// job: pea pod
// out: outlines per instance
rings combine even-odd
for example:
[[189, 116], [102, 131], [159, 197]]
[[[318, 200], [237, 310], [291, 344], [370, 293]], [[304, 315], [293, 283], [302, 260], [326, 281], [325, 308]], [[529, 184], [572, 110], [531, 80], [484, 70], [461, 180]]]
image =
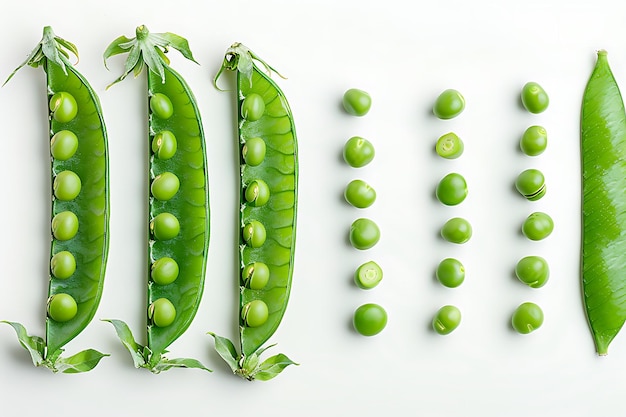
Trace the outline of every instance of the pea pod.
[[[240, 287], [239, 318], [239, 353], [231, 340], [210, 333], [215, 339], [215, 349], [229, 365], [234, 373], [249, 380], [267, 380], [276, 376], [286, 367], [295, 363], [283, 354], [278, 354], [260, 362], [260, 355], [267, 349], [262, 346], [277, 330], [287, 307], [293, 273], [296, 230], [298, 169], [296, 133], [291, 109], [282, 91], [268, 75], [276, 71], [241, 43], [235, 43], [226, 52], [222, 66], [214, 80], [216, 87], [218, 78], [224, 70], [236, 71], [238, 113], [238, 127], [240, 155], [240, 206], [239, 217], [241, 230], [238, 248], [240, 265], [237, 274]], [[264, 286], [257, 284], [259, 274]], [[257, 66], [257, 62], [263, 65], [262, 70]]]
[[626, 199], [624, 192], [626, 185], [626, 114], [621, 94], [609, 65], [606, 51], [600, 50], [597, 55], [597, 61], [584, 93], [581, 115], [582, 197], [582, 251], [581, 261], [583, 301], [598, 355], [606, 355], [610, 344], [622, 327], [626, 318], [626, 277], [624, 273], [624, 255], [626, 251]]
[[113, 324], [120, 339], [130, 352], [136, 367], [146, 368], [156, 373], [175, 367], [208, 369], [197, 360], [188, 358], [168, 359], [164, 356], [169, 345], [184, 333], [195, 317], [203, 292], [209, 240], [209, 205], [207, 160], [202, 122], [194, 96], [184, 79], [169, 66], [169, 61], [164, 54], [169, 47], [179, 50], [185, 57], [195, 62], [186, 39], [170, 33], [150, 33], [143, 24], [136, 29], [136, 38], [119, 37], [111, 43], [104, 53], [105, 60], [114, 55], [128, 53], [125, 71], [112, 85], [122, 80], [132, 72], [137, 76], [147, 66], [149, 113], [148, 117], [150, 165], [151, 183], [149, 187], [149, 233], [146, 244], [150, 274], [147, 280], [147, 345], [143, 346], [136, 342], [128, 326], [120, 320], [106, 320]]
[[47, 87], [50, 112], [49, 125], [51, 156], [52, 195], [50, 268], [45, 339], [28, 335], [26, 329], [19, 323], [4, 321], [13, 327], [22, 346], [28, 350], [35, 365], [46, 367], [55, 372], [76, 373], [90, 371], [107, 355], [92, 349], [85, 350], [67, 358], [61, 357], [64, 346], [78, 335], [91, 321], [98, 307], [102, 293], [108, 252], [109, 232], [109, 214], [108, 153], [107, 134], [99, 99], [87, 81], [69, 61], [69, 53], [79, 56], [75, 45], [55, 35], [51, 27], [44, 27], [42, 39], [26, 60], [8, 78], [7, 83], [22, 66], [42, 67], [47, 76]]

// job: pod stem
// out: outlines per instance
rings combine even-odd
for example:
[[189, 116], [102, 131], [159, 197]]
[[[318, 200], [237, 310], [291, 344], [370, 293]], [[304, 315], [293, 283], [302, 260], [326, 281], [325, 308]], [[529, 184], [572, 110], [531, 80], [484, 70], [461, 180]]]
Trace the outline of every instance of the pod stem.
[[252, 75], [255, 64], [254, 61], [259, 62], [264, 68], [266, 73], [269, 75], [273, 72], [285, 80], [286, 78], [275, 69], [244, 45], [238, 42], [234, 42], [227, 50], [222, 65], [214, 78], [213, 84], [217, 90], [224, 91], [217, 86], [217, 82], [224, 70], [237, 71], [251, 84], [252, 82]]

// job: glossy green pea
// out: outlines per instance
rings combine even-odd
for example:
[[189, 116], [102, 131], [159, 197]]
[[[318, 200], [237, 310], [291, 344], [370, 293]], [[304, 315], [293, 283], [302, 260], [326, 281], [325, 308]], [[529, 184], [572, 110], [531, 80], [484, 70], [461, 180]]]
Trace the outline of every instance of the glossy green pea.
[[536, 201], [540, 199], [545, 195], [546, 191], [545, 177], [541, 171], [532, 168], [523, 171], [518, 176], [516, 180], [515, 185], [520, 194], [530, 201]]
[[170, 98], [166, 95], [162, 93], [156, 93], [151, 96], [150, 101], [150, 110], [158, 117], [165, 120], [171, 118], [174, 112], [174, 107]]
[[[258, 356], [265, 350], [263, 346], [277, 330], [287, 309], [294, 271], [299, 168], [298, 163], [298, 145], [294, 118], [285, 94], [271, 77], [275, 70], [241, 43], [235, 43], [227, 50], [221, 67], [214, 80], [216, 87], [219, 76], [225, 71], [234, 71], [236, 78], [235, 94], [241, 106], [235, 124], [240, 156], [237, 163], [242, 164], [239, 174], [239, 204], [236, 211], [243, 228], [233, 249], [238, 256], [240, 266], [234, 274], [239, 286], [239, 330], [238, 344], [213, 334], [216, 350], [233, 368], [236, 374], [246, 379], [271, 379], [292, 363], [284, 354], [274, 355], [263, 361]], [[227, 345], [235, 347], [227, 351], [222, 348]], [[258, 309], [261, 314], [252, 313]]]
[[81, 188], [81, 181], [77, 174], [69, 170], [65, 170], [56, 175], [53, 182], [53, 192], [56, 198], [62, 201], [70, 201], [75, 199], [79, 195]]
[[167, 130], [163, 130], [156, 134], [153, 139], [152, 144], [152, 150], [155, 155], [158, 159], [165, 160], [171, 159], [176, 153], [177, 149], [177, 140], [175, 136], [172, 132]]
[[362, 289], [371, 289], [375, 287], [380, 283], [383, 278], [383, 272], [380, 266], [376, 262], [372, 261], [368, 261], [360, 265], [355, 272], [354, 277], [355, 284]]
[[515, 270], [515, 274], [520, 281], [532, 288], [539, 288], [545, 285], [549, 278], [549, 266], [546, 260], [539, 256], [527, 256], [521, 259], [517, 264]]
[[261, 300], [253, 300], [245, 305], [242, 310], [241, 317], [246, 326], [251, 327], [258, 327], [262, 325], [267, 321], [269, 314], [269, 310], [267, 305]]
[[470, 223], [465, 218], [456, 217], [448, 220], [442, 227], [441, 231], [441, 235], [446, 241], [457, 244], [461, 244], [465, 243], [471, 239], [472, 233], [472, 228]]
[[464, 201], [468, 193], [467, 183], [465, 179], [461, 174], [455, 173], [449, 173], [441, 179], [436, 188], [436, 197], [442, 204], [450, 206], [458, 205]]
[[265, 227], [258, 221], [254, 220], [246, 224], [243, 228], [243, 239], [250, 247], [254, 248], [258, 248], [262, 246], [265, 242], [267, 237], [267, 233]]
[[151, 192], [154, 198], [161, 201], [165, 201], [169, 200], [174, 197], [179, 190], [180, 186], [180, 182], [178, 178], [174, 173], [169, 172], [165, 172], [158, 175], [153, 179], [151, 186]]
[[64, 293], [59, 293], [50, 297], [48, 304], [48, 314], [51, 319], [57, 322], [66, 322], [72, 320], [76, 315], [78, 311], [78, 307], [76, 301], [71, 295]]
[[180, 270], [178, 264], [175, 260], [170, 257], [163, 257], [154, 261], [151, 267], [151, 277], [154, 282], [159, 285], [167, 285], [172, 283], [178, 278]]
[[543, 212], [534, 212], [527, 217], [523, 223], [522, 228], [522, 232], [529, 240], [538, 241], [544, 239], [550, 235], [554, 228], [554, 223], [551, 217], [547, 214]]
[[446, 287], [451, 288], [455, 288], [459, 286], [464, 282], [465, 276], [465, 267], [460, 261], [454, 258], [446, 258], [440, 262], [436, 270], [436, 277], [439, 282]]
[[549, 97], [543, 88], [537, 82], [528, 82], [523, 86], [521, 94], [521, 100], [524, 107], [531, 113], [537, 114], [547, 110], [549, 103]]
[[542, 326], [544, 319], [544, 315], [542, 309], [537, 304], [530, 302], [525, 302], [518, 306], [512, 315], [511, 320], [512, 327], [520, 334], [529, 334]]
[[447, 305], [440, 308], [437, 312], [433, 318], [432, 322], [432, 326], [435, 331], [436, 332], [441, 335], [447, 335], [454, 331], [460, 324], [462, 318], [460, 310], [455, 306], [451, 305]]
[[354, 136], [349, 139], [345, 144], [343, 150], [343, 158], [351, 167], [358, 168], [368, 165], [375, 157], [375, 151], [374, 147], [370, 141], [362, 137]]
[[172, 302], [166, 298], [160, 298], [151, 303], [148, 309], [148, 318], [150, 323], [155, 326], [160, 327], [167, 327], [171, 325], [176, 318], [176, 309]]
[[353, 247], [360, 250], [370, 249], [377, 244], [380, 238], [380, 230], [377, 224], [373, 220], [365, 218], [358, 218], [352, 224], [349, 233], [349, 239]]
[[67, 123], [73, 120], [77, 116], [78, 110], [78, 106], [76, 100], [72, 94], [63, 91], [53, 94], [49, 102], [49, 109], [51, 112], [54, 119], [60, 123]]
[[626, 251], [626, 193], [626, 149], [623, 144], [626, 133], [626, 112], [619, 86], [611, 70], [606, 50], [599, 50], [597, 54], [597, 61], [585, 88], [582, 102], [580, 143], [581, 147], [582, 214], [581, 219], [581, 294], [592, 338], [598, 355], [607, 355], [609, 347], [622, 328], [626, 320], [626, 282], [624, 278], [624, 255]]
[[373, 336], [378, 334], [387, 326], [388, 316], [386, 310], [381, 306], [374, 303], [368, 303], [360, 306], [356, 309], [353, 318], [353, 326], [357, 332], [364, 336]]
[[439, 137], [436, 143], [435, 149], [437, 154], [441, 157], [447, 159], [455, 159], [459, 157], [463, 154], [464, 150], [464, 144], [458, 135], [452, 132], [449, 132]]
[[347, 186], [344, 192], [344, 198], [348, 203], [357, 208], [366, 208], [371, 206], [376, 201], [376, 192], [374, 188], [364, 181], [359, 179], [351, 181]]
[[50, 148], [52, 157], [58, 160], [63, 161], [70, 159], [76, 152], [78, 148], [78, 138], [74, 133], [68, 130], [60, 130], [51, 137]]
[[543, 153], [547, 147], [547, 133], [545, 127], [534, 125], [526, 129], [520, 140], [520, 148], [525, 155], [532, 156], [537, 156]]
[[51, 223], [53, 236], [57, 239], [61, 241], [66, 241], [71, 239], [76, 236], [79, 228], [79, 223], [78, 218], [73, 212], [69, 211], [63, 211], [54, 216]]
[[459, 91], [452, 89], [447, 89], [440, 94], [435, 101], [433, 108], [433, 114], [440, 119], [451, 119], [458, 116], [465, 108], [465, 99]]
[[254, 262], [245, 266], [242, 271], [242, 280], [245, 286], [253, 290], [260, 290], [264, 288], [269, 281], [270, 277], [270, 271], [268, 267], [265, 263], [261, 262]]
[[66, 279], [72, 276], [76, 270], [76, 261], [74, 257], [71, 252], [67, 251], [60, 251], [51, 258], [50, 265], [51, 272], [54, 277], [58, 279]]
[[[184, 57], [195, 62], [187, 40], [171, 33], [151, 33], [144, 24], [136, 28], [134, 38], [118, 37], [104, 51], [104, 60], [123, 51], [128, 53], [124, 73], [110, 85], [123, 81], [132, 72], [136, 78], [145, 68], [149, 117], [138, 117], [136, 121], [148, 120], [146, 150], [149, 164], [146, 168], [146, 176], [154, 177], [149, 186], [149, 195], [146, 216], [151, 219], [147, 238], [144, 243], [148, 254], [147, 307], [150, 324], [146, 330], [147, 345], [141, 347], [140, 359], [132, 346], [138, 345], [126, 324], [120, 320], [110, 320], [125, 347], [129, 349], [136, 365], [156, 373], [172, 368], [173, 361], [166, 354], [168, 347], [188, 329], [195, 317], [202, 297], [207, 266], [210, 229], [209, 184], [205, 136], [202, 120], [194, 94], [184, 78], [172, 67], [165, 53], [174, 49], [182, 53]], [[177, 358], [177, 367], [208, 369], [195, 359]]]
[[342, 103], [343, 107], [348, 114], [360, 117], [366, 115], [369, 111], [371, 107], [372, 102], [371, 97], [368, 93], [362, 90], [354, 88], [351, 88], [345, 92], [342, 99]]
[[253, 181], [246, 187], [244, 195], [246, 201], [255, 207], [260, 207], [264, 205], [269, 201], [270, 197], [270, 191], [269, 187], [265, 181], [258, 179]]
[[265, 158], [266, 152], [266, 145], [264, 139], [257, 137], [247, 139], [242, 148], [242, 156], [246, 164], [250, 166], [257, 166], [261, 164]]
[[173, 214], [165, 212], [158, 215], [154, 218], [150, 224], [150, 229], [155, 239], [162, 241], [164, 241], [175, 238], [179, 234], [180, 230], [180, 225], [179, 221]]
[[256, 121], [260, 119], [263, 115], [265, 111], [265, 103], [263, 99], [258, 93], [252, 93], [245, 97], [241, 105], [241, 116], [245, 119], [249, 121]]

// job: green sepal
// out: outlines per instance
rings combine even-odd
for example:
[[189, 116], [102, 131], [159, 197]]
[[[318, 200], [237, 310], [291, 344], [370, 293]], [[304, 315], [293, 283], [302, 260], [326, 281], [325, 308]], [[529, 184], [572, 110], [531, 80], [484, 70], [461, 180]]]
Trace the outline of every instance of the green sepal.
[[93, 369], [97, 366], [101, 359], [111, 355], [102, 353], [93, 349], [87, 349], [67, 358], [59, 358], [55, 363], [56, 370], [65, 373], [71, 373], [69, 374], [87, 372]]
[[136, 28], [136, 38], [130, 38], [121, 36], [114, 40], [106, 49], [103, 55], [104, 64], [107, 68], [107, 59], [112, 56], [124, 53], [128, 53], [123, 74], [108, 86], [107, 89], [113, 85], [123, 80], [132, 72], [135, 78], [141, 73], [145, 64], [149, 69], [160, 77], [163, 83], [165, 82], [165, 74], [164, 65], [169, 65], [169, 59], [165, 55], [169, 50], [170, 47], [176, 49], [186, 58], [196, 63], [198, 63], [193, 56], [192, 52], [186, 39], [180, 36], [169, 32], [163, 33], [150, 33], [144, 24]]
[[227, 50], [221, 67], [215, 77], [213, 83], [216, 89], [223, 91], [217, 86], [217, 82], [224, 69], [227, 69], [233, 71], [238, 71], [252, 86], [252, 74], [255, 66], [254, 61], [258, 61], [264, 68], [266, 73], [269, 75], [273, 72], [285, 80], [286, 78], [275, 69], [244, 45], [238, 42], [234, 42]]
[[85, 350], [67, 358], [60, 357], [64, 350], [60, 348], [46, 356], [46, 346], [45, 342], [41, 337], [28, 335], [24, 326], [18, 323], [6, 321], [0, 321], [12, 326], [16, 332], [20, 343], [30, 354], [34, 365], [38, 367], [43, 367], [47, 368], [53, 372], [74, 373], [80, 373], [87, 372], [95, 368], [103, 357], [110, 356], [91, 349]]
[[262, 381], [267, 381], [272, 379], [281, 373], [288, 365], [300, 365], [294, 362], [282, 353], [271, 357], [260, 363], [260, 357], [262, 353], [275, 345], [260, 348], [255, 352], [250, 355], [246, 356], [238, 354], [234, 345], [228, 338], [218, 336], [210, 331], [209, 334], [215, 338], [215, 350], [220, 356], [230, 367], [234, 374], [249, 381], [257, 380]]
[[154, 354], [148, 346], [144, 346], [136, 342], [130, 329], [126, 323], [120, 320], [108, 319], [101, 320], [113, 324], [113, 325], [120, 340], [130, 353], [134, 364], [135, 368], [144, 368], [149, 370], [155, 374], [174, 368], [187, 368], [200, 369], [213, 372], [207, 368], [199, 361], [195, 359], [183, 358], [168, 359], [159, 353]]
[[24, 62], [19, 65], [9, 76], [3, 84], [3, 87], [13, 77], [18, 70], [27, 65], [36, 68], [43, 64], [46, 61], [51, 62], [61, 67], [64, 73], [67, 74], [66, 66], [64, 57], [69, 58], [69, 53], [73, 54], [78, 61], [78, 49], [74, 44], [66, 40], [55, 35], [51, 27], [46, 25], [43, 30], [43, 36], [41, 40], [31, 52]]

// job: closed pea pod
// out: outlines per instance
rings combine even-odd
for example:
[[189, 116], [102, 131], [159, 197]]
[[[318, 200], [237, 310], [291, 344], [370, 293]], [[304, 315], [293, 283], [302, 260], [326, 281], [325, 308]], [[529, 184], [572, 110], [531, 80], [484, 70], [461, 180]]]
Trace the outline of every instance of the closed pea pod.
[[626, 318], [626, 282], [623, 257], [626, 252], [626, 209], [626, 196], [623, 191], [626, 187], [626, 113], [620, 91], [609, 65], [606, 51], [602, 50], [597, 53], [597, 62], [586, 86], [583, 98], [581, 116], [582, 200], [582, 227], [581, 272], [584, 305], [597, 353], [606, 356], [610, 344], [622, 327]]
[[77, 49], [73, 44], [55, 35], [50, 27], [45, 27], [42, 40], [24, 63], [15, 70], [9, 79], [23, 66], [42, 67], [47, 75], [52, 191], [50, 274], [45, 339], [35, 336], [28, 336], [24, 327], [18, 323], [6, 322], [14, 328], [23, 347], [28, 350], [35, 365], [47, 367], [54, 372], [75, 373], [88, 371], [94, 368], [105, 355], [90, 348], [67, 358], [61, 357], [65, 345], [73, 339], [91, 322], [101, 300], [108, 251], [109, 233], [109, 201], [107, 133], [98, 97], [87, 81], [69, 62], [69, 52], [77, 56]]
[[147, 346], [137, 343], [128, 327], [122, 320], [105, 320], [112, 323], [120, 339], [130, 352], [136, 367], [142, 367], [156, 373], [176, 367], [206, 369], [198, 360], [187, 358], [168, 359], [164, 356], [169, 346], [186, 331], [196, 314], [203, 292], [209, 240], [209, 205], [207, 161], [203, 128], [197, 104], [189, 87], [182, 77], [169, 66], [169, 59], [163, 54], [170, 48], [178, 49], [186, 58], [195, 62], [186, 39], [171, 33], [150, 33], [144, 25], [136, 28], [136, 38], [130, 39], [122, 36], [113, 41], [103, 54], [105, 60], [114, 55], [128, 53], [125, 71], [112, 85], [124, 79], [130, 73], [137, 75], [146, 67], [148, 86], [148, 133], [149, 171], [152, 176], [148, 191], [149, 201], [149, 233], [146, 244], [150, 274], [147, 278]]
[[[239, 316], [239, 350], [229, 339], [210, 333], [214, 337], [216, 350], [229, 365], [234, 373], [248, 380], [267, 380], [276, 376], [286, 367], [295, 363], [282, 353], [260, 361], [260, 355], [268, 348], [262, 346], [276, 331], [287, 308], [293, 273], [296, 225], [298, 173], [297, 142], [292, 112], [283, 92], [269, 76], [273, 69], [247, 48], [236, 42], [227, 51], [221, 68], [215, 78], [214, 84], [224, 70], [236, 71], [240, 165], [240, 196], [239, 225], [241, 229], [238, 246], [240, 272], [236, 274], [240, 285]], [[263, 69], [258, 68], [257, 63], [262, 63]]]

